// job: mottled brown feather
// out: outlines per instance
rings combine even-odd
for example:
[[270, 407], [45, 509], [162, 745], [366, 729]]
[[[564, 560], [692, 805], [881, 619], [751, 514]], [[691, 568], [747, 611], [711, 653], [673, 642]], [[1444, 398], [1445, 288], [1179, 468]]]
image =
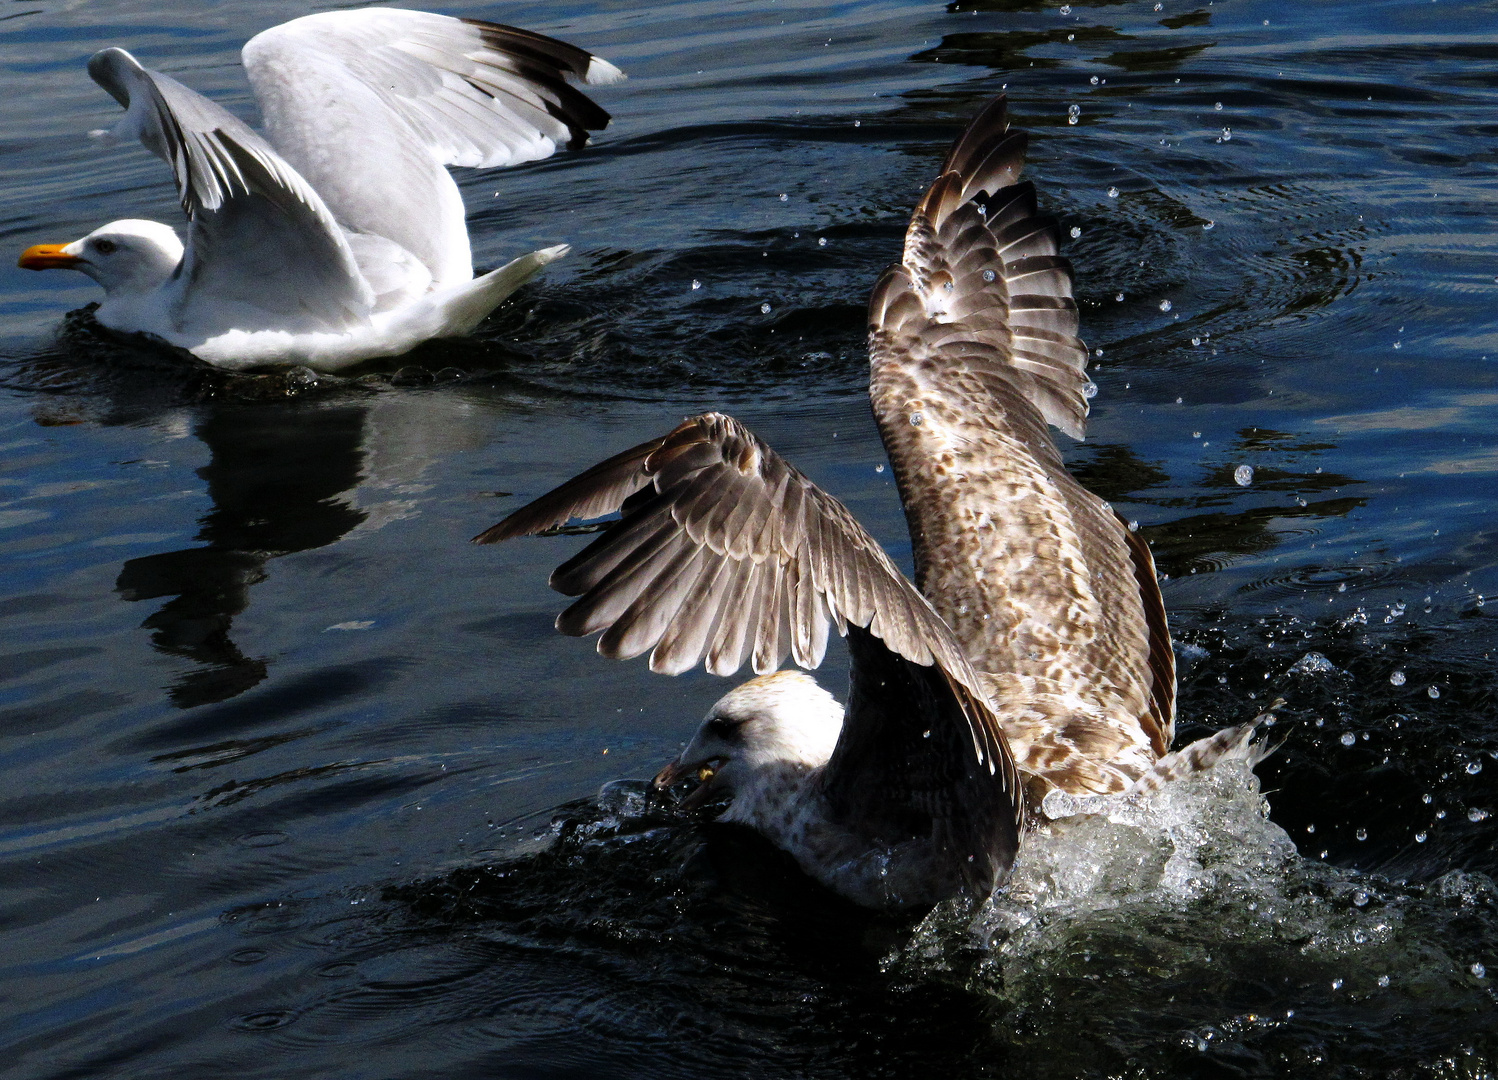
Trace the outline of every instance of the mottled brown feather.
[[[652, 670], [677, 673], [703, 662], [716, 674], [732, 675], [747, 659], [758, 673], [774, 671], [790, 653], [804, 667], [821, 662], [830, 625], [856, 636], [849, 707], [838, 750], [824, 772], [824, 784], [851, 824], [876, 840], [916, 819], [948, 857], [950, 874], [975, 888], [990, 887], [1014, 859], [1023, 809], [1018, 774], [981, 678], [939, 615], [839, 501], [829, 496], [731, 417], [711, 413], [686, 420], [668, 435], [626, 451], [533, 501], [475, 539], [484, 543], [542, 531], [584, 514], [595, 517], [622, 509], [623, 517], [553, 574], [553, 587], [582, 597], [558, 617], [558, 629], [573, 636], [601, 631], [599, 653], [623, 659], [650, 650]], [[895, 684], [905, 687], [912, 711], [889, 710]]]
[[937, 178], [911, 217], [902, 261], [882, 276], [870, 304], [871, 400], [908, 514], [919, 585], [956, 635], [984, 679], [1023, 773], [1075, 793], [1122, 791], [1168, 749], [1173, 726], [1174, 670], [1164, 613], [1149, 554], [1108, 507], [1069, 476], [1046, 427], [1049, 423], [1080, 439], [1088, 411], [1087, 350], [1079, 339], [1070, 265], [1059, 253], [1059, 228], [1038, 210], [1032, 185], [1017, 182], [1026, 145], [1010, 131], [1002, 98], [985, 109], [958, 139]]

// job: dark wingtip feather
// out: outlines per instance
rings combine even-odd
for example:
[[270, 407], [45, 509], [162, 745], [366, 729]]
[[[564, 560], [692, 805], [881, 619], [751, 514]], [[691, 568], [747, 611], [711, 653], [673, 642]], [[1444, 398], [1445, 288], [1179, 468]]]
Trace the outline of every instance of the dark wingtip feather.
[[671, 437], [664, 436], [639, 445], [596, 465], [521, 508], [473, 538], [472, 543], [491, 544], [522, 536], [533, 535], [562, 524], [572, 518], [595, 518], [617, 511], [628, 497], [641, 489], [649, 481], [644, 462]]
[[971, 119], [949, 151], [942, 168], [942, 173], [952, 172], [965, 173], [970, 170], [975, 159], [985, 153], [988, 144], [1002, 138], [1008, 129], [1007, 96], [1002, 94], [993, 99]]
[[587, 142], [589, 131], [603, 130], [611, 122], [611, 115], [589, 97], [563, 80], [569, 74], [581, 82], [587, 82], [595, 60], [612, 70], [610, 65], [577, 46], [529, 30], [483, 20], [464, 18], [463, 22], [477, 29], [487, 47], [515, 60], [526, 77], [546, 87], [558, 100], [542, 102], [546, 112], [569, 127], [569, 148], [576, 148]]

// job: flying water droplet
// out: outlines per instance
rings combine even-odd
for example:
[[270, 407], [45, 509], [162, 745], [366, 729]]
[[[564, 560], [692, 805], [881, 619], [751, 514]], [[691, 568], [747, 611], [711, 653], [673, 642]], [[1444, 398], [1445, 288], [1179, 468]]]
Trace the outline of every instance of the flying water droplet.
[[991, 269], [985, 269], [982, 273], [983, 280], [986, 282], [991, 282], [995, 280], [996, 276], [996, 272]]
[[1350, 732], [1346, 732], [1340, 737], [1340, 741], [1343, 746], [1350, 747], [1354, 745], [1356, 741], [1356, 737], [1354, 733]]
[[788, 201], [788, 193], [782, 193], [778, 195], [779, 201], [786, 202]]
[[1107, 192], [1108, 197], [1113, 198], [1117, 198], [1119, 195], [1119, 189], [1116, 187], [1110, 187]]
[[1073, 226], [1070, 230], [1070, 236], [1074, 239], [1079, 238], [1082, 234], [1081, 228], [1077, 226]]
[[819, 237], [818, 240], [818, 246], [825, 247], [829, 241], [824, 237]]
[[763, 314], [769, 314], [772, 309], [771, 305], [767, 302], [761, 304], [760, 311]]
[[1230, 141], [1232, 137], [1232, 129], [1229, 127], [1223, 127], [1221, 137], [1223, 142]]
[[1368, 835], [1366, 828], [1359, 828], [1355, 834], [1358, 841], [1367, 841]]
[[1489, 812], [1484, 809], [1474, 807], [1468, 810], [1468, 820], [1474, 823], [1481, 822], [1489, 817]]
[[1390, 675], [1389, 680], [1392, 685], [1397, 687], [1405, 685], [1406, 681], [1406, 674], [1401, 670], [1396, 670]]
[[1202, 339], [1198, 336], [1194, 336], [1191, 340], [1192, 346], [1200, 346]]
[[913, 426], [919, 427], [923, 425], [925, 421], [924, 415], [918, 411], [909, 415], [909, 423]]
[[1428, 835], [1424, 830], [1415, 834], [1414, 838], [1417, 843], [1422, 843], [1426, 842]]
[[694, 291], [701, 289], [702, 286], [699, 280], [694, 279], [691, 283], [691, 290]]
[[1356, 890], [1352, 896], [1352, 901], [1354, 905], [1360, 908], [1366, 906], [1369, 902], [1369, 896], [1367, 892], [1363, 890]]
[[1115, 299], [1116, 302], [1122, 302], [1125, 298], [1125, 294], [1121, 292], [1116, 294]]
[[1378, 976], [1377, 985], [1381, 988], [1387, 988], [1390, 984], [1390, 977], [1386, 974]]
[[1084, 385], [1083, 391], [1084, 398], [1089, 399], [1096, 397], [1098, 390], [1097, 386], [1094, 382], [1090, 381]]
[[1214, 111], [1221, 111], [1223, 108], [1223, 103], [1219, 101], [1214, 104]]
[[1467, 764], [1465, 771], [1470, 775], [1478, 775], [1482, 770], [1482, 765], [1480, 761], [1472, 761]]
[[1331, 989], [1334, 991], [1339, 989], [1344, 985], [1344, 981], [1341, 977], [1331, 980]]
[[1235, 482], [1238, 486], [1245, 487], [1249, 486], [1253, 482], [1254, 471], [1252, 467], [1246, 464], [1237, 466], [1234, 471], [1233, 476]]
[[1203, 231], [1209, 231], [1215, 227], [1215, 221], [1209, 220], [1204, 222], [1202, 226]]
[[1064, 5], [1059, 8], [1059, 13], [1064, 16], [1072, 13], [1071, 5]]
[[1474, 962], [1470, 967], [1470, 971], [1473, 976], [1480, 979], [1484, 978], [1486, 974], [1485, 966], [1480, 962]]
[[1159, 310], [1162, 312], [1169, 312], [1173, 306], [1172, 302], [1168, 299], [1164, 299], [1159, 302]]
[[1427, 694], [1430, 699], [1438, 699], [1440, 696], [1440, 691], [1438, 687], [1434, 685], [1432, 685], [1427, 688]]
[[1094, 86], [1098, 86], [1100, 81], [1099, 76], [1095, 75], [1090, 78], [1090, 84]]

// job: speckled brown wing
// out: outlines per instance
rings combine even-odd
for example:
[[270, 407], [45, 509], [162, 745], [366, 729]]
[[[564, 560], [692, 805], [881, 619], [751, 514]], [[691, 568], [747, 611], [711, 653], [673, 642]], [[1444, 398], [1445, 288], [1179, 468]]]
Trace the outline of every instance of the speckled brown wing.
[[842, 735], [823, 780], [838, 815], [876, 839], [934, 835], [952, 858], [950, 870], [980, 888], [1008, 868], [1017, 846], [1022, 807], [1017, 773], [997, 719], [987, 704], [984, 685], [941, 618], [841, 503], [822, 491], [733, 418], [711, 413], [688, 419], [667, 435], [619, 454], [539, 498], [474, 539], [487, 543], [540, 532], [570, 520], [623, 510], [621, 519], [551, 576], [552, 588], [581, 598], [558, 617], [558, 630], [576, 636], [602, 631], [597, 650], [606, 657], [629, 658], [650, 651], [651, 670], [676, 674], [703, 662], [711, 673], [730, 676], [748, 659], [756, 672], [774, 671], [789, 653], [804, 668], [821, 664], [830, 626], [849, 634], [853, 657], [852, 689]]
[[902, 262], [884, 272], [870, 304], [871, 400], [908, 514], [919, 586], [954, 632], [985, 681], [1022, 771], [1071, 792], [1123, 790], [1169, 748], [1173, 730], [1174, 662], [1150, 554], [1103, 501], [1079, 486], [1066, 470], [1046, 425], [1082, 437], [1090, 393], [1068, 262], [1060, 256], [1056, 222], [1038, 213], [1032, 184], [1016, 182], [1024, 159], [1025, 137], [1010, 129], [1002, 97], [979, 114], [960, 138], [910, 220]]

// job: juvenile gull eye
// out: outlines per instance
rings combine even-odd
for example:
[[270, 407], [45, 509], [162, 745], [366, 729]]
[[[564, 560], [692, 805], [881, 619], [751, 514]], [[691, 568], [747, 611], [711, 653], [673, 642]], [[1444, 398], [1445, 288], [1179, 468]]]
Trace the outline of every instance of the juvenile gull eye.
[[740, 725], [739, 723], [721, 716], [715, 716], [709, 722], [707, 726], [712, 733], [719, 738], [731, 741], [737, 738]]

